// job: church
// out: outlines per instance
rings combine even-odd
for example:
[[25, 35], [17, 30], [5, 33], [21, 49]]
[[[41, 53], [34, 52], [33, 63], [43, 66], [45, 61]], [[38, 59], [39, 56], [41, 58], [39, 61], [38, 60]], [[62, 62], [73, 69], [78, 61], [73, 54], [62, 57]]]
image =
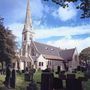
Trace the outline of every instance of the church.
[[78, 65], [79, 67], [79, 60], [78, 53], [76, 48], [66, 49], [60, 49], [60, 48], [45, 44], [38, 42], [33, 40], [34, 37], [33, 36], [34, 33], [32, 29], [32, 24], [30, 8], [30, 2], [31, 1], [27, 0], [27, 4], [26, 15], [24, 26], [22, 33], [22, 46], [20, 50], [19, 55], [18, 54], [19, 59], [16, 63], [16, 66], [21, 70], [25, 70], [26, 66], [27, 67], [31, 68], [32, 67], [38, 70], [38, 69], [43, 70], [47, 68], [47, 67], [51, 69], [57, 69], [59, 66], [61, 70], [64, 71], [67, 69], [69, 69], [67, 70], [71, 69], [73, 70], [77, 68]]

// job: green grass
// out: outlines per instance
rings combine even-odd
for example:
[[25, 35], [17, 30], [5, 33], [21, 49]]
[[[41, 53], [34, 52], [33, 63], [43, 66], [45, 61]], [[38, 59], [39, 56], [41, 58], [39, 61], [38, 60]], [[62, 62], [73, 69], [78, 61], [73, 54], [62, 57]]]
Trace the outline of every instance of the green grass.
[[[25, 90], [26, 88], [27, 85], [28, 87], [29, 82], [26, 82], [24, 79], [24, 74], [18, 75], [20, 74], [17, 74], [16, 81], [16, 90]], [[39, 82], [41, 82], [41, 72], [39, 71], [40, 72], [36, 72], [34, 75], [34, 79], [36, 83]], [[5, 75], [0, 75], [0, 87], [4, 87], [3, 82], [5, 79]], [[37, 85], [39, 89], [40, 87], [39, 83], [38, 85]]]
[[28, 84], [29, 83], [24, 80], [24, 75], [17, 75], [16, 86], [16, 90], [25, 90], [25, 89]]
[[3, 86], [3, 82], [5, 79], [5, 75], [0, 75], [0, 86]]
[[41, 82], [41, 71], [36, 71], [34, 75], [34, 78], [35, 82]]
[[[16, 90], [25, 90], [25, 89], [28, 84], [28, 82], [25, 82], [24, 79], [24, 75], [17, 75], [16, 82]], [[0, 87], [4, 87], [3, 82], [5, 79], [5, 75], [0, 75]]]
[[37, 84], [37, 86], [38, 90], [40, 90], [40, 83], [37, 82], [41, 82], [41, 71], [36, 71], [34, 75], [34, 80]]

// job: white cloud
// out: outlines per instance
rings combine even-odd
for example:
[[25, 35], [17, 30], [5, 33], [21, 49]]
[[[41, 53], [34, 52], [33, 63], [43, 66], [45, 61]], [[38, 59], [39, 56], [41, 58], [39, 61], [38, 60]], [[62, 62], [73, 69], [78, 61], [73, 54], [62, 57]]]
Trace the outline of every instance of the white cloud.
[[74, 35], [78, 35], [90, 33], [90, 25], [82, 25], [82, 26], [68, 27], [70, 26], [66, 27], [62, 27], [54, 28], [44, 29], [46, 28], [42, 29], [34, 30], [36, 34], [35, 35], [36, 40], [37, 39], [41, 39], [48, 38], [54, 36], [62, 36], [67, 37], [68, 36], [70, 38], [69, 36]]
[[77, 13], [76, 9], [73, 3], [68, 3], [69, 7], [64, 8], [60, 6], [59, 8], [52, 13], [52, 15], [58, 18], [63, 21], [65, 21], [69, 20], [73, 18], [76, 18], [74, 17], [78, 14]]
[[67, 49], [71, 48], [75, 48], [76, 47], [78, 51], [79, 52], [85, 48], [90, 47], [90, 37], [87, 38], [82, 40], [80, 38], [79, 40], [73, 39], [68, 39], [64, 38], [56, 41], [48, 41], [47, 44], [53, 45], [61, 48], [62, 49], [68, 48]]
[[[90, 25], [82, 25], [82, 26], [68, 27], [70, 26], [66, 27], [62, 27], [52, 28], [45, 29], [45, 28], [40, 29], [36, 29], [34, 30], [33, 28], [33, 32], [35, 32], [35, 34], [34, 38], [37, 39], [43, 39], [55, 36], [65, 36], [63, 37], [71, 39], [71, 36], [74, 35], [88, 34], [90, 34]], [[19, 23], [15, 23], [7, 26], [9, 26], [9, 27], [18, 38], [21, 38], [23, 28], [23, 24]]]

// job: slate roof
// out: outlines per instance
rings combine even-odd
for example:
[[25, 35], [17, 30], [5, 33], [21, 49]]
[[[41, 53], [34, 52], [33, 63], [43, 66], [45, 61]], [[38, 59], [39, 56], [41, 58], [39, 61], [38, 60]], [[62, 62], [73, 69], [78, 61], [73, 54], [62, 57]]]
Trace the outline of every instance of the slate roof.
[[68, 60], [72, 60], [73, 55], [75, 50], [75, 48], [69, 49], [65, 49], [63, 50], [59, 48], [49, 45], [37, 42], [34, 42], [35, 45], [37, 49], [40, 53], [41, 54], [43, 54], [45, 58], [52, 60], [55, 60], [53, 59], [58, 60], [63, 60], [67, 61]]
[[51, 60], [63, 61], [64, 59], [63, 58], [59, 56], [49, 55], [43, 55], [44, 58]]
[[59, 54], [65, 61], [72, 60], [73, 55], [75, 51], [75, 48], [71, 48], [73, 49], [67, 49], [59, 51]]
[[60, 49], [61, 48], [59, 48], [45, 44], [36, 42], [34, 42], [35, 45], [38, 50], [41, 54], [50, 55], [59, 56], [59, 53], [58, 53]]

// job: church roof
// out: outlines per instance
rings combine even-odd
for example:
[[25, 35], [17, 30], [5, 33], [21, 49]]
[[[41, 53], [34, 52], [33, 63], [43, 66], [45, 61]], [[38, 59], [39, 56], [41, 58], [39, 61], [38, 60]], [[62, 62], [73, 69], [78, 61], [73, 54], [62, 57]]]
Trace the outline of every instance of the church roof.
[[59, 53], [59, 54], [65, 61], [72, 60], [73, 55], [75, 51], [75, 48], [73, 48], [71, 49], [60, 50]]
[[73, 55], [75, 50], [75, 48], [69, 49], [63, 49], [63, 50], [57, 47], [56, 47], [49, 45], [37, 42], [34, 41], [34, 43], [36, 47], [40, 54], [43, 54], [46, 59], [55, 60], [63, 60], [67, 61], [68, 60], [72, 60]]
[[59, 56], [59, 53], [58, 53], [60, 50], [61, 49], [50, 45], [49, 45], [37, 42], [34, 42], [35, 45], [38, 50], [41, 54], [50, 55]]
[[59, 56], [49, 55], [43, 55], [44, 58], [51, 60], [63, 61], [64, 59], [63, 58]]

